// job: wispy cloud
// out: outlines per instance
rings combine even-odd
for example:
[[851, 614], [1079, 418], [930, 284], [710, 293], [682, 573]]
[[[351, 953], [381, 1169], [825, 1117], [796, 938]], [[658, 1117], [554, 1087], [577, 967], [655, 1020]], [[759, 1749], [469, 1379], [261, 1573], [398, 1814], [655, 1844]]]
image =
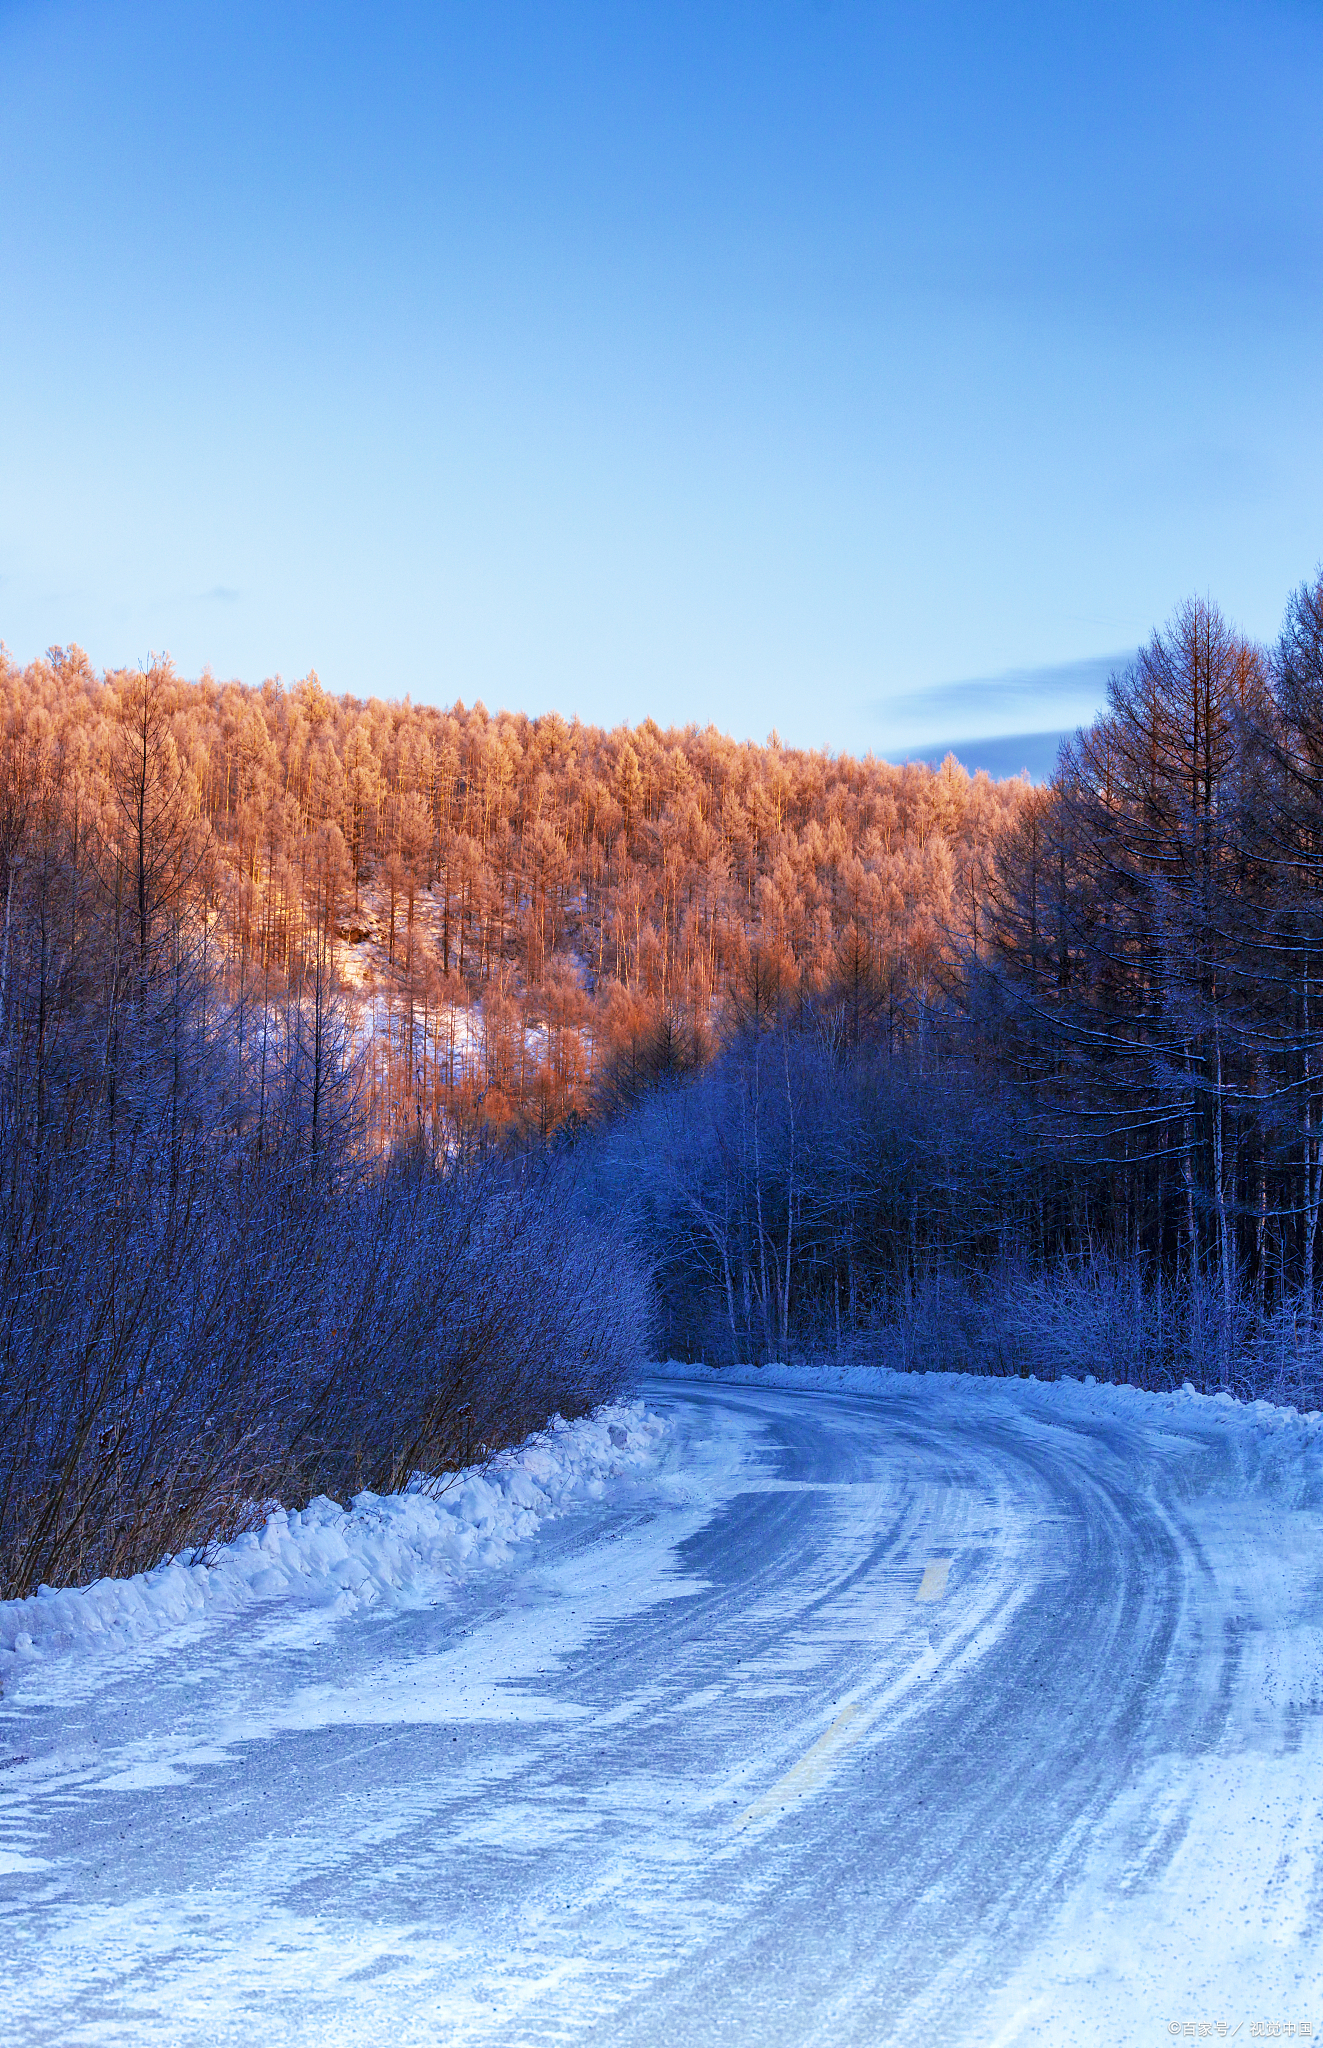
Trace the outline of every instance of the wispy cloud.
[[972, 774], [981, 769], [997, 780], [1027, 772], [1035, 785], [1048, 781], [1054, 771], [1061, 742], [1076, 730], [1073, 726], [1060, 729], [997, 735], [979, 739], [950, 739], [919, 748], [889, 750], [889, 757], [895, 760], [920, 759], [937, 767], [950, 752]]
[[1050, 725], [1054, 731], [1071, 731], [1094, 716], [1104, 705], [1108, 676], [1132, 659], [1132, 650], [960, 680], [905, 693], [876, 704], [873, 709], [884, 730], [884, 750], [923, 748], [925, 755], [944, 733], [960, 732], [990, 739], [1007, 734], [1038, 736]]
[[239, 589], [219, 584], [200, 594], [197, 601], [230, 604], [237, 602], [240, 597]]

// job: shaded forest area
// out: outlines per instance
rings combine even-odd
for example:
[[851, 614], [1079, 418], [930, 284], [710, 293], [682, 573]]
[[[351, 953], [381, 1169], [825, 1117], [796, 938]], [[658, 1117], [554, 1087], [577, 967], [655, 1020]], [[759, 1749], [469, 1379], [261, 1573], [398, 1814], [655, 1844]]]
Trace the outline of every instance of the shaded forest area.
[[1111, 683], [1108, 712], [1064, 750], [1050, 787], [733, 743], [710, 731], [597, 730], [558, 720], [329, 699], [311, 676], [293, 689], [181, 682], [167, 663], [98, 677], [76, 649], [0, 674], [0, 1203], [0, 1593], [145, 1565], [242, 1527], [268, 1498], [392, 1488], [490, 1451], [613, 1390], [657, 1350], [714, 1364], [807, 1356], [1225, 1388], [1317, 1405], [1323, 1391], [1316, 1309], [1323, 1113], [1323, 578], [1293, 594], [1275, 647], [1253, 645], [1204, 600], [1187, 603]]
[[1056, 1376], [1066, 1370], [1167, 1387], [1185, 1382], [1320, 1406], [1323, 1384], [1316, 1311], [1323, 1160], [1323, 578], [1294, 592], [1277, 645], [1255, 646], [1205, 600], [1186, 603], [1110, 684], [1108, 712], [1063, 749], [1050, 787], [1019, 790], [977, 866], [966, 916], [956, 894], [908, 1029], [896, 1039], [884, 981], [828, 989], [809, 1013], [784, 1005], [777, 1028], [741, 1026], [704, 1074], [635, 1108], [599, 1144], [603, 1213], [628, 1214], [655, 1261], [667, 1346], [685, 1356], [750, 1361], [799, 1353]]

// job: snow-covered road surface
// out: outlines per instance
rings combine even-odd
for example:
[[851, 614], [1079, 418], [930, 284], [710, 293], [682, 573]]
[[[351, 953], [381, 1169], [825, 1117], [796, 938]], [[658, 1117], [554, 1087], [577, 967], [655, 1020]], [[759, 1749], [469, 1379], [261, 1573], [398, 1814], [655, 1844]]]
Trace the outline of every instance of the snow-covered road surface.
[[632, 2044], [1155, 2043], [1193, 2022], [1254, 2039], [1262, 2021], [1323, 2032], [1323, 1544], [1318, 1428], [1266, 1427], [1218, 1404], [1088, 1389], [881, 1375], [866, 1395], [670, 1381], [645, 1390], [673, 1426], [659, 1467], [624, 1475], [438, 1601], [334, 1615], [272, 1603], [98, 1662], [75, 1652], [22, 1673], [0, 1708], [0, 2025], [16, 2044]]

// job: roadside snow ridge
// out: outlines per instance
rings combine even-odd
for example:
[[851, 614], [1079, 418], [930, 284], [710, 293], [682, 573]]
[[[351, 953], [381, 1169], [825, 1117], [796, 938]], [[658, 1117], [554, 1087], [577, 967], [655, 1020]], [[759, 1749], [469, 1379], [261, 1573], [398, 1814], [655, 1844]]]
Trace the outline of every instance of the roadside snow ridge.
[[0, 1677], [6, 1684], [33, 1660], [75, 1650], [112, 1652], [177, 1629], [281, 1598], [342, 1613], [361, 1607], [420, 1605], [435, 1600], [466, 1570], [508, 1563], [514, 1545], [534, 1534], [542, 1521], [578, 1499], [601, 1497], [607, 1482], [653, 1465], [669, 1425], [639, 1402], [610, 1404], [572, 1423], [555, 1416], [545, 1429], [484, 1467], [417, 1481], [403, 1495], [358, 1494], [348, 1510], [323, 1495], [298, 1512], [275, 1508], [260, 1528], [211, 1549], [205, 1564], [172, 1560], [128, 1579], [104, 1579], [79, 1589], [40, 1588], [34, 1596], [0, 1603]]

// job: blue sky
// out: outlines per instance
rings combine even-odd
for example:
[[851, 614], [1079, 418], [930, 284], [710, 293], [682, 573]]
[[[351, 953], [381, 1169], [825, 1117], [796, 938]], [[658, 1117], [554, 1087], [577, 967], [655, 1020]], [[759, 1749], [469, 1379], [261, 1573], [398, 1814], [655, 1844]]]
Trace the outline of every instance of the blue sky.
[[1191, 591], [1208, 591], [1251, 633], [1275, 632], [1287, 590], [1323, 557], [1323, 8], [1317, 4], [905, 5], [816, 0], [644, 4], [154, 5], [0, 1], [0, 634], [20, 659], [74, 638], [102, 665], [168, 648], [185, 672], [292, 679], [314, 666], [329, 689], [636, 720], [713, 722], [737, 734], [892, 755], [1056, 731], [1089, 715], [1110, 667]]

